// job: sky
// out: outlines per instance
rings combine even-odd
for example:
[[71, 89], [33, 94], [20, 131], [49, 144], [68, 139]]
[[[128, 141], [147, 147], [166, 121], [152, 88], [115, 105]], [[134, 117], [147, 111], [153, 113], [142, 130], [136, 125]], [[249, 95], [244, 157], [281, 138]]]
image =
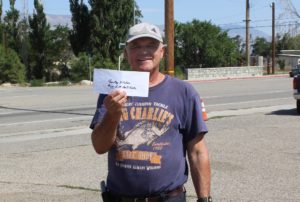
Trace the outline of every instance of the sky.
[[[212, 23], [219, 26], [231, 26], [234, 28], [239, 28], [239, 26], [245, 27], [245, 22], [246, 0], [210, 0], [206, 1], [202, 0], [174, 0], [174, 19], [179, 22], [189, 22], [194, 19], [210, 21]], [[300, 0], [250, 0], [250, 27], [260, 30], [270, 35], [271, 35], [272, 15], [271, 5], [274, 1], [276, 9], [275, 12], [276, 20], [276, 24], [284, 23], [284, 22], [297, 20], [300, 24]], [[164, 0], [136, 0], [136, 2], [142, 12], [143, 16], [142, 21], [160, 25], [164, 25]], [[41, 0], [44, 6], [44, 10], [46, 14], [70, 15], [69, 4], [69, 0]], [[298, 14], [298, 17], [291, 14], [292, 12], [286, 10], [284, 5], [280, 2], [291, 2]], [[21, 11], [23, 8], [23, 0], [16, 0], [16, 8]], [[33, 0], [28, 0], [28, 10], [31, 14], [33, 10]], [[3, 11], [7, 10], [9, 6], [9, 0], [3, 0]]]

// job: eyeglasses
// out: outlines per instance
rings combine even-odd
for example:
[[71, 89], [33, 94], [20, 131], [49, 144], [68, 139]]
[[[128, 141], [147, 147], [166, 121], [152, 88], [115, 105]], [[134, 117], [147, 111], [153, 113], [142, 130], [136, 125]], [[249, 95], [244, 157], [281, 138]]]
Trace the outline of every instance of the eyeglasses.
[[143, 45], [137, 45], [133, 44], [128, 46], [129, 50], [136, 51], [146, 50], [149, 51], [153, 51], [153, 52], [157, 50], [160, 46], [160, 44], [152, 44], [141, 46]]

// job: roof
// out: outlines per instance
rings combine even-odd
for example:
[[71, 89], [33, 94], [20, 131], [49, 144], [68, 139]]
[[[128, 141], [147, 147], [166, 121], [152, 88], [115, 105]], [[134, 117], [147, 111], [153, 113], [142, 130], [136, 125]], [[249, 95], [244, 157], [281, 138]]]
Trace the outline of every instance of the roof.
[[286, 54], [287, 55], [291, 55], [300, 56], [300, 50], [281, 50], [281, 54], [277, 54], [279, 55], [283, 55]]
[[300, 53], [299, 55], [295, 54], [276, 54], [279, 56], [293, 57], [297, 57], [300, 58]]

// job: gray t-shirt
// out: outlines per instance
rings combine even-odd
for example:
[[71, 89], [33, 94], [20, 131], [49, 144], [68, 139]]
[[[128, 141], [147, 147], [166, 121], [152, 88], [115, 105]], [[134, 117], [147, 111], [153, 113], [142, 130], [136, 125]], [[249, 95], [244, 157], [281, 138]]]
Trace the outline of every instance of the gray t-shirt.
[[[167, 191], [172, 190], [185, 183], [188, 177], [188, 171], [186, 157], [186, 151], [187, 143], [200, 133], [204, 134], [208, 131], [206, 125], [202, 118], [201, 104], [199, 95], [193, 87], [188, 83], [169, 76], [167, 76], [162, 83], [149, 89], [149, 95], [147, 98], [139, 97], [129, 97], [125, 105], [119, 125], [119, 132], [116, 142], [108, 153], [108, 169], [107, 186], [114, 193], [127, 196], [139, 196], [152, 195]], [[100, 122], [106, 111], [103, 105], [103, 100], [106, 95], [100, 95], [98, 101], [96, 112], [90, 127], [93, 128], [96, 123]]]

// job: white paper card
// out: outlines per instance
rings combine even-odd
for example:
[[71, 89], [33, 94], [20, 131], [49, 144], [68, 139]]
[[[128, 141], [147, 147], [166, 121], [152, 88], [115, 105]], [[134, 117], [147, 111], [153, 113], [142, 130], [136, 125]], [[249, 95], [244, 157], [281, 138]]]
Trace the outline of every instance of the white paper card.
[[111, 70], [105, 69], [94, 69], [94, 78], [93, 87], [94, 91], [95, 91], [102, 94], [108, 94], [115, 90], [119, 89], [124, 90], [127, 94], [127, 96], [129, 96], [148, 97], [149, 89], [149, 72], [126, 71]]

